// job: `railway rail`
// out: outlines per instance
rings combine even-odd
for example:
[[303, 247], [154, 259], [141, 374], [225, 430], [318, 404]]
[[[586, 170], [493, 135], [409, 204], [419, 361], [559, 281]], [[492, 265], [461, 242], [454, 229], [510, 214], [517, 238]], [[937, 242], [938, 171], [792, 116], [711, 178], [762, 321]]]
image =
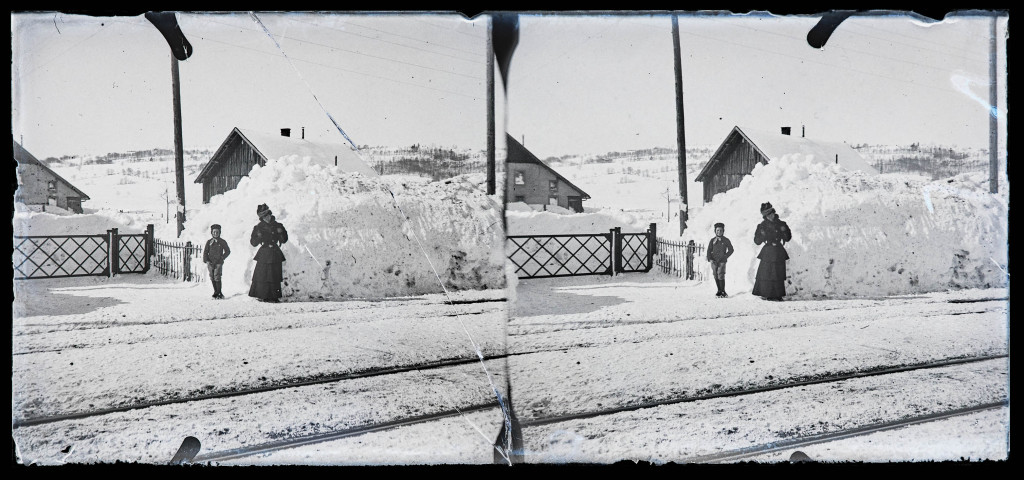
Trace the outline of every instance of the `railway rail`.
[[1008, 358], [1008, 354], [999, 354], [965, 358], [951, 359], [897, 367], [888, 367], [873, 370], [834, 375], [812, 379], [794, 381], [768, 386], [749, 389], [729, 390], [706, 395], [679, 397], [596, 411], [538, 418], [520, 421], [522, 428], [545, 425], [567, 421], [585, 419], [660, 406], [728, 397], [736, 397], [811, 385], [830, 383], [859, 378], [875, 376], [970, 363], [974, 363], [1004, 358]]
[[[360, 378], [388, 375], [418, 370], [431, 370], [478, 363], [482, 360], [478, 356], [444, 360], [390, 368], [366, 370], [359, 372], [349, 373], [296, 381], [262, 387], [250, 388], [192, 396], [187, 398], [181, 398], [142, 402], [116, 407], [92, 410], [84, 412], [43, 416], [13, 421], [12, 428], [26, 427], [69, 420], [74, 420], [158, 406], [187, 403], [213, 399], [217, 399], [248, 395], [305, 386], [331, 383]], [[507, 353], [483, 357], [483, 361], [496, 360], [507, 358]]]

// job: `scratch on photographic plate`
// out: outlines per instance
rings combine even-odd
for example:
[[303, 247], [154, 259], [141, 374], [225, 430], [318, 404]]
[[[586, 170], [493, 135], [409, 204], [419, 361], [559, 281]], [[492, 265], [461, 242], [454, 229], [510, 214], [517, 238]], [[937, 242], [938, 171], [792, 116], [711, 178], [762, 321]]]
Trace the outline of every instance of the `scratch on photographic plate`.
[[[274, 43], [283, 56], [289, 63], [306, 86], [316, 102], [339, 132], [357, 152], [359, 148], [348, 136], [330, 113], [319, 100], [298, 69], [284, 51], [280, 44], [276, 41], [271, 33], [254, 12], [249, 12], [252, 19]], [[453, 312], [470, 341], [485, 373], [502, 412], [506, 432], [511, 432], [511, 420], [509, 409], [504, 400], [484, 362], [484, 357], [479, 346], [475, 341], [466, 327], [462, 318], [457, 312]], [[416, 243], [431, 269], [443, 291], [448, 304], [453, 305], [450, 295], [417, 235], [414, 233], [411, 237]], [[512, 435], [505, 435], [505, 447], [504, 451], [493, 446], [511, 466], [511, 461], [506, 453], [511, 451], [511, 441]], [[385, 183], [385, 187], [403, 218], [403, 222], [409, 222], [410, 218], [402, 209], [390, 187]], [[460, 411], [460, 416], [485, 438], [489, 445], [491, 440]]]

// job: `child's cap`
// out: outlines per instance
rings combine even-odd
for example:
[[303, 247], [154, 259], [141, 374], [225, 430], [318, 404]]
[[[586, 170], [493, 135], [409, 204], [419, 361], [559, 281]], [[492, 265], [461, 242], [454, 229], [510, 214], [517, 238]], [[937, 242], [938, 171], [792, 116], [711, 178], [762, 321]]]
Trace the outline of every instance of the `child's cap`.
[[724, 223], [715, 223], [714, 226], [714, 228], [723, 228], [724, 230]]
[[221, 230], [221, 226], [218, 224], [214, 224], [212, 225], [211, 226], [211, 231], [214, 230]]

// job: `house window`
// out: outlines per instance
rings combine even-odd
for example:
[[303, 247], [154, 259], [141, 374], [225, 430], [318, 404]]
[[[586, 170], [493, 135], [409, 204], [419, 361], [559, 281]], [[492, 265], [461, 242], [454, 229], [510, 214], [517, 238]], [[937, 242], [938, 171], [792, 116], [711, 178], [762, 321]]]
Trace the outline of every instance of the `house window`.
[[57, 188], [56, 181], [50, 180], [52, 181], [48, 181], [48, 193], [54, 196], [57, 192]]
[[514, 198], [514, 202], [524, 202], [525, 204], [525, 196], [521, 195], [516, 195]]
[[553, 195], [549, 197], [549, 205], [553, 205], [557, 206], [558, 204], [558, 197]]
[[525, 185], [524, 174], [525, 173], [521, 170], [516, 170], [514, 176], [514, 184], [517, 185]]
[[556, 195], [558, 191], [558, 183], [557, 179], [553, 179], [555, 180], [549, 180], [549, 193], [552, 195]]

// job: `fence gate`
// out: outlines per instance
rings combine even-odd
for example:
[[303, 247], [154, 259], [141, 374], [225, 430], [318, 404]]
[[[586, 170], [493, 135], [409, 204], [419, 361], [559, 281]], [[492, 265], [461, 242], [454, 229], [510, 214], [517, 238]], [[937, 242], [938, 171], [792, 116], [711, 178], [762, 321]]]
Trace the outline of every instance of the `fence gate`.
[[110, 229], [105, 234], [85, 235], [13, 236], [12, 265], [16, 280], [89, 276], [110, 276], [122, 273], [146, 273], [149, 269], [149, 255], [152, 243], [153, 226], [148, 224], [146, 233], [121, 235], [117, 229]]
[[611, 229], [608, 233], [590, 234], [538, 235], [506, 236], [508, 257], [515, 267], [518, 278], [543, 278], [588, 275], [612, 275], [625, 272], [645, 272], [651, 270], [656, 226], [652, 224], [647, 232], [622, 234], [619, 228]]

